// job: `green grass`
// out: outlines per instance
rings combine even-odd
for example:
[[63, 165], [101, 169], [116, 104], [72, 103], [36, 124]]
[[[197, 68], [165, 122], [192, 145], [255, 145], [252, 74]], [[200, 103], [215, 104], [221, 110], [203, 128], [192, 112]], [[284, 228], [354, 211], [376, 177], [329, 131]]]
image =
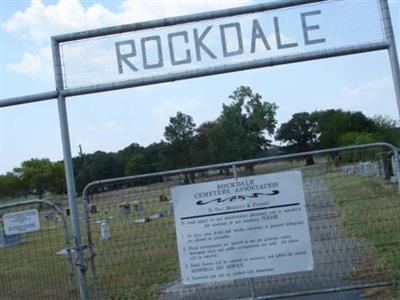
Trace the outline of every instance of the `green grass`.
[[[91, 215], [91, 222], [113, 216], [110, 222], [111, 239], [106, 241], [100, 241], [100, 228], [98, 224], [91, 223], [96, 254], [97, 273], [102, 299], [155, 299], [160, 284], [167, 283], [177, 279], [179, 274], [174, 223], [173, 216], [168, 216], [140, 225], [134, 225], [135, 219], [151, 215], [161, 209], [165, 210], [169, 208], [168, 204], [158, 202], [158, 193], [143, 191], [136, 198], [143, 198], [145, 213], [138, 215], [120, 216], [118, 207], [121, 200], [131, 197], [131, 192], [117, 197], [113, 192], [93, 203], [97, 203], [101, 213]], [[23, 244], [3, 249], [0, 248], [0, 299], [71, 299], [78, 298], [78, 292], [71, 292], [65, 257], [57, 256], [57, 252], [64, 248], [63, 228], [61, 224], [46, 220], [41, 216], [41, 231], [26, 234], [26, 239]], [[93, 286], [89, 267], [87, 274], [91, 296], [93, 294]], [[82, 221], [81, 226], [82, 237], [86, 235], [86, 227]], [[90, 255], [86, 250], [86, 256]]]
[[[99, 213], [90, 215], [91, 222], [109, 218], [111, 240], [100, 241], [100, 228], [98, 224], [91, 223], [96, 255], [97, 275], [101, 294], [104, 299], [154, 299], [163, 286], [179, 278], [179, 267], [174, 224], [174, 218], [169, 216], [139, 225], [134, 224], [135, 219], [151, 215], [160, 210], [169, 210], [168, 203], [159, 203], [159, 194], [165, 193], [170, 200], [169, 187], [175, 182], [164, 182], [136, 188], [103, 193], [93, 196], [91, 203], [98, 205]], [[397, 186], [372, 178], [353, 176], [344, 176], [338, 173], [329, 173], [324, 178], [329, 190], [336, 202], [340, 213], [341, 235], [360, 240], [368, 246], [366, 256], [370, 259], [364, 261], [358, 272], [352, 274], [353, 279], [364, 282], [372, 282], [399, 279], [400, 261], [400, 201]], [[72, 299], [78, 295], [69, 291], [69, 282], [65, 258], [54, 255], [64, 247], [62, 225], [42, 220], [42, 231], [28, 234], [24, 244], [6, 249], [0, 249], [0, 299], [8, 299], [3, 295], [12, 295], [14, 299]], [[291, 169], [304, 165], [304, 161], [294, 161], [261, 165], [254, 168], [254, 173], [265, 173]], [[119, 204], [124, 201], [141, 200], [146, 212], [139, 214], [133, 213], [125, 217], [119, 215]], [[400, 295], [397, 289], [383, 289], [375, 298], [390, 299], [400, 299]], [[227, 178], [216, 171], [203, 178], [199, 178], [197, 182], [219, 178]], [[391, 270], [391, 272], [382, 272], [378, 278], [371, 276], [369, 270]], [[93, 286], [89, 267], [87, 274], [91, 296], [93, 294]], [[86, 226], [81, 222], [82, 237], [86, 235]], [[244, 175], [245, 171], [241, 170], [240, 174]]]
[[[329, 190], [336, 202], [340, 215], [340, 228], [341, 234], [363, 242], [367, 256], [358, 270], [351, 274], [351, 279], [363, 282], [382, 282], [387, 281], [400, 280], [400, 200], [398, 186], [394, 184], [388, 183], [376, 177], [343, 176], [336, 173], [330, 173], [324, 178]], [[392, 287], [372, 291], [368, 291], [370, 295], [377, 299], [400, 299], [400, 289], [396, 287]]]
[[49, 222], [41, 218], [41, 230], [37, 232], [26, 234], [22, 244], [6, 248], [0, 248], [0, 291], [1, 299], [39, 299], [45, 297], [52, 299], [72, 299], [76, 298], [76, 293], [70, 291], [72, 287], [70, 285], [67, 267], [66, 258], [61, 256], [57, 256], [56, 253], [64, 248], [64, 243], [63, 228], [61, 223]]

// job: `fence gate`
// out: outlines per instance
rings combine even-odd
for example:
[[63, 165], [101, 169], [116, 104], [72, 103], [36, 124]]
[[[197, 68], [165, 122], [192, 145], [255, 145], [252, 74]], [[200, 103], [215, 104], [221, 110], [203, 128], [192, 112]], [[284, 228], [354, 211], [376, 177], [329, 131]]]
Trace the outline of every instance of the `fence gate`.
[[[99, 281], [96, 297], [145, 299], [157, 295], [162, 298], [178, 299], [182, 297], [194, 299], [260, 297], [288, 292], [308, 291], [336, 287], [356, 287], [372, 281], [387, 285], [393, 281], [397, 259], [396, 248], [386, 245], [396, 243], [396, 218], [395, 191], [389, 184], [356, 175], [372, 168], [369, 164], [340, 171], [326, 156], [310, 170], [327, 167], [317, 175], [309, 175], [298, 161], [302, 155], [273, 159], [280, 164], [266, 163], [273, 160], [242, 162], [134, 177], [129, 180], [113, 180], [97, 184], [94, 191], [90, 189], [93, 207], [84, 207], [93, 213], [84, 220], [79, 219], [66, 108], [66, 98], [76, 96], [259, 68], [374, 51], [387, 50], [391, 67], [397, 103], [400, 110], [400, 73], [393, 29], [387, 0], [351, 1], [316, 0], [282, 0], [228, 9], [54, 36], [51, 41], [55, 81], [55, 91], [0, 100], [0, 107], [4, 107], [52, 99], [57, 99], [69, 204], [78, 271], [80, 298], [88, 300], [86, 272], [85, 240], [81, 240], [80, 227], [83, 220], [94, 230], [88, 236], [93, 282]], [[233, 178], [228, 170], [237, 168], [237, 176], [261, 174], [294, 169], [301, 172], [302, 177], [297, 186], [303, 190], [301, 201], [297, 202], [310, 233], [304, 236], [312, 243], [313, 260], [308, 250], [308, 265], [313, 271], [275, 276], [264, 279], [250, 279], [221, 283], [218, 276], [236, 276], [225, 271], [209, 276], [217, 276], [213, 283], [200, 284], [206, 275], [183, 277], [184, 282], [196, 282], [200, 285], [183, 286], [179, 280], [179, 269], [194, 273], [190, 263], [179, 267], [173, 215], [167, 202], [171, 200], [169, 188], [188, 181], [209, 181]], [[270, 272], [278, 273], [284, 270], [279, 266]], [[308, 212], [308, 223], [304, 218], [305, 204]], [[184, 245], [179, 242], [181, 258]], [[351, 162], [357, 158], [350, 157], [343, 161]], [[211, 265], [198, 267], [201, 274], [201, 267], [213, 269]], [[383, 224], [377, 230], [372, 224]], [[297, 264], [299, 270], [307, 266]], [[91, 242], [96, 240], [96, 250]]]
[[[337, 292], [355, 296], [366, 292], [375, 300], [380, 296], [395, 300], [396, 286], [400, 275], [400, 206], [399, 187], [397, 183], [399, 166], [397, 149], [388, 144], [378, 143], [287, 155], [136, 176], [98, 181], [88, 185], [84, 192], [91, 259], [88, 276], [97, 282], [91, 292], [93, 297], [109, 299], [268, 299], [311, 294]], [[188, 214], [183, 218], [177, 210], [191, 201], [214, 202], [221, 208], [207, 215]], [[221, 190], [234, 183], [239, 187], [246, 183], [247, 188], [234, 192], [235, 197], [225, 197], [227, 192], [214, 191], [207, 187], [218, 186]], [[276, 192], [267, 189], [280, 190], [282, 201], [291, 202], [287, 205], [266, 204], [262, 202]], [[182, 220], [198, 224], [209, 223], [188, 236], [181, 224]], [[251, 203], [245, 201], [261, 201], [249, 209], [240, 209], [236, 204]], [[181, 189], [193, 189], [197, 192], [179, 199]], [[293, 226], [301, 219], [301, 214], [305, 216], [298, 232]], [[255, 248], [261, 249], [265, 256], [255, 257]], [[246, 270], [246, 261], [259, 260]], [[239, 227], [230, 221], [239, 219], [243, 222]], [[260, 185], [259, 178], [271, 180]], [[259, 269], [266, 264], [271, 266], [268, 270]], [[217, 193], [224, 196], [206, 198]], [[307, 167], [305, 161], [315, 161]], [[178, 261], [188, 258], [190, 263]], [[285, 195], [296, 195], [286, 200]], [[260, 276], [251, 272], [260, 270]], [[173, 192], [174, 207], [172, 203], [171, 187]], [[287, 178], [288, 186], [282, 187]], [[295, 190], [302, 193], [293, 194]]]
[[70, 245], [67, 220], [60, 208], [51, 202], [43, 200], [28, 200], [0, 205], [0, 292], [0, 299], [79, 299], [74, 276], [73, 259]]

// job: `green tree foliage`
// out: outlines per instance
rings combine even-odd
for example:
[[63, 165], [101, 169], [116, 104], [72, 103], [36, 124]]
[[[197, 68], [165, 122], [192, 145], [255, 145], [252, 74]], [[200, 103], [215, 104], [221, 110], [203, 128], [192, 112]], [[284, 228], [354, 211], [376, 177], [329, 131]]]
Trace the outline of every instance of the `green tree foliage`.
[[348, 132], [340, 136], [338, 146], [342, 146], [355, 145], [365, 144], [377, 142], [377, 141], [373, 133], [363, 132]]
[[13, 169], [14, 171], [22, 180], [23, 186], [26, 192], [37, 194], [41, 198], [43, 194], [49, 187], [51, 176], [52, 162], [48, 159], [32, 159], [22, 163], [20, 168]]
[[52, 162], [48, 159], [31, 159], [22, 163], [20, 167], [14, 169], [14, 176], [20, 180], [19, 190], [24, 194], [36, 194], [41, 198], [45, 191], [55, 193], [65, 193], [66, 189], [65, 185], [64, 168], [62, 162]]
[[143, 152], [145, 156], [146, 160], [149, 165], [151, 172], [162, 171], [167, 169], [167, 163], [165, 155], [164, 155], [168, 146], [167, 142], [162, 141], [158, 143], [153, 143], [146, 147]]
[[[340, 137], [338, 146], [359, 145], [363, 144], [367, 144], [377, 142], [376, 138], [373, 133], [363, 132], [347, 132]], [[341, 156], [342, 161], [347, 162], [355, 162], [363, 160], [369, 160], [374, 158], [379, 150], [373, 149], [368, 150], [355, 150], [348, 152], [342, 153]]]
[[210, 122], [210, 121], [202, 124], [197, 128], [190, 150], [194, 155], [193, 159], [195, 165], [203, 165], [211, 163], [211, 158], [210, 154], [208, 150], [209, 146], [208, 131], [216, 125], [216, 122]]
[[221, 114], [214, 125], [207, 130], [207, 134], [209, 145], [209, 150], [213, 161], [218, 162], [245, 159], [256, 156], [260, 152], [266, 149], [271, 144], [271, 140], [267, 139], [265, 135], [273, 135], [277, 121], [275, 118], [277, 107], [274, 103], [263, 102], [261, 96], [257, 93], [253, 93], [250, 87], [242, 86], [233, 92], [233, 94], [228, 98], [232, 99], [232, 103], [228, 105], [223, 104], [223, 109]]
[[[287, 144], [286, 148], [291, 152], [301, 152], [314, 150], [317, 147], [319, 134], [318, 129], [318, 124], [311, 114], [305, 112], [294, 114], [291, 119], [287, 122], [282, 124], [275, 135], [275, 139], [283, 142]], [[308, 156], [306, 159], [306, 165], [313, 165], [314, 161], [312, 156]]]
[[142, 174], [146, 173], [151, 172], [151, 169], [149, 165], [146, 161], [145, 155], [141, 153], [137, 153], [139, 154], [134, 154], [128, 161], [125, 167], [125, 175], [131, 175]]
[[394, 120], [387, 116], [376, 115], [372, 120], [373, 121], [375, 125], [374, 136], [376, 141], [378, 141], [390, 143], [394, 145], [400, 146], [400, 133], [399, 122]]
[[165, 151], [165, 154], [168, 158], [168, 166], [173, 168], [180, 167], [187, 167], [192, 165], [192, 156], [190, 150], [191, 145], [193, 141], [194, 133], [196, 125], [195, 124], [192, 117], [181, 112], [177, 112], [176, 116], [170, 118], [169, 123], [165, 128], [164, 135], [169, 145], [168, 146]]
[[[250, 87], [240, 86], [229, 97], [231, 104], [223, 104], [221, 115], [215, 120], [203, 123], [197, 129], [192, 117], [181, 112], [170, 118], [163, 134], [166, 140], [143, 147], [135, 143], [115, 153], [109, 153], [98, 151], [92, 154], [83, 154], [73, 159], [77, 191], [81, 192], [88, 183], [95, 180], [154, 172], [185, 167], [253, 158], [262, 155], [276, 155], [281, 153], [283, 149], [287, 151], [300, 152], [317, 149], [377, 142], [388, 142], [400, 146], [400, 131], [398, 122], [384, 116], [369, 118], [360, 112], [351, 112], [338, 109], [329, 109], [310, 113], [302, 112], [294, 114], [290, 120], [282, 124], [276, 132], [275, 139], [284, 143], [285, 147], [272, 146], [270, 136], [274, 133], [277, 122], [275, 118], [277, 107], [274, 103], [264, 102], [259, 94], [252, 91]], [[31, 159], [23, 163], [11, 173], [0, 176], [0, 198], [11, 198], [27, 195], [34, 192], [40, 196], [46, 192], [61, 194], [66, 192], [63, 162], [52, 162], [48, 159]], [[364, 159], [355, 152], [350, 156], [341, 158], [353, 161]], [[307, 164], [313, 163], [312, 157], [306, 159]]]
[[193, 136], [196, 125], [195, 124], [192, 117], [181, 112], [177, 112], [176, 116], [170, 118], [169, 123], [165, 128], [164, 136], [169, 143], [173, 144], [190, 140]]
[[[385, 116], [376, 116], [373, 118], [369, 118], [360, 112], [354, 112], [330, 109], [329, 110], [317, 111], [310, 113], [304, 112], [294, 114], [288, 122], [282, 124], [278, 130], [275, 138], [280, 141], [285, 142], [287, 150], [298, 152], [301, 151], [307, 151], [320, 148], [331, 148], [343, 146], [372, 143], [377, 142], [387, 142], [395, 145], [399, 143], [400, 136], [397, 122]], [[354, 154], [345, 156], [348, 161], [355, 161], [368, 158], [364, 157], [360, 157], [355, 150]], [[375, 153], [371, 153], [366, 154], [372, 157]]]
[[317, 146], [319, 141], [318, 138], [319, 137], [318, 124], [311, 114], [304, 112], [293, 114], [291, 119], [287, 122], [282, 124], [275, 135], [275, 139], [286, 143], [289, 150], [295, 152], [309, 151], [315, 149]]
[[89, 155], [85, 155], [81, 158], [79, 158], [75, 164], [76, 167], [75, 171], [76, 175], [76, 187], [77, 191], [82, 191], [85, 186], [91, 181], [103, 179], [116, 177], [120, 177], [124, 175], [123, 165], [116, 159], [116, 155], [113, 153], [107, 153], [102, 151], [98, 151], [94, 153]]
[[13, 198], [18, 197], [24, 195], [25, 191], [21, 178], [16, 175], [10, 172], [5, 175], [0, 175], [0, 199], [7, 198]]
[[143, 153], [143, 152], [145, 148], [136, 143], [133, 143], [121, 150], [116, 153], [115, 158], [118, 162], [121, 165], [126, 166], [126, 165], [131, 158], [132, 156]]
[[50, 179], [48, 187], [48, 191], [54, 194], [65, 194], [66, 192], [65, 171], [63, 162], [54, 162], [56, 163], [52, 163], [52, 166], [50, 172]]
[[376, 127], [372, 119], [366, 117], [363, 113], [359, 112], [344, 111], [340, 109], [328, 109], [330, 110], [317, 111], [312, 113], [311, 116], [318, 123], [319, 141], [319, 148], [330, 148], [337, 147], [340, 143], [341, 136], [349, 132], [374, 132]]

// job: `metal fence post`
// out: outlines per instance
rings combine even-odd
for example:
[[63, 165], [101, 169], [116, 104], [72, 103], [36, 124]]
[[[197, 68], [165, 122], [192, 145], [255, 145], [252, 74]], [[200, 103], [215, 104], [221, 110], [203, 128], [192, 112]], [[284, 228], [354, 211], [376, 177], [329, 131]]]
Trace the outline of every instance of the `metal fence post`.
[[72, 230], [76, 253], [77, 253], [77, 260], [76, 264], [79, 271], [79, 282], [80, 296], [82, 300], [87, 300], [88, 298], [87, 282], [86, 277], [86, 269], [82, 244], [81, 242], [81, 238], [78, 209], [76, 198], [76, 192], [71, 152], [66, 106], [65, 97], [60, 92], [63, 88], [63, 84], [59, 46], [57, 42], [52, 38], [52, 52], [56, 87], [59, 93], [57, 99], [61, 133], [63, 152], [65, 172], [67, 187], [69, 205], [71, 216]]
[[379, 3], [380, 5], [386, 40], [389, 42], [388, 50], [393, 79], [398, 109], [399, 117], [400, 115], [400, 74], [399, 61], [397, 53], [393, 28], [389, 9], [388, 0], [380, 0]]
[[[256, 291], [255, 287], [254, 278], [251, 278], [249, 279], [251, 291], [251, 298], [252, 300], [256, 299]], [[233, 164], [232, 167], [234, 179], [237, 180], [238, 178], [237, 169], [236, 164]]]
[[96, 254], [94, 250], [94, 247], [92, 237], [92, 232], [90, 223], [89, 208], [89, 196], [88, 192], [85, 188], [82, 194], [84, 210], [84, 220], [86, 224], [87, 233], [88, 247], [90, 255], [90, 265], [92, 276], [92, 280], [94, 292], [94, 296], [96, 300], [100, 300], [101, 299], [100, 294], [97, 277], [96, 266], [96, 260], [95, 258]]
[[399, 191], [400, 193], [400, 160], [399, 151], [394, 151], [393, 156], [394, 154], [394, 159], [396, 166], [395, 166], [396, 168], [395, 169], [393, 165], [393, 170], [396, 171], [396, 174], [394, 174], [396, 178]]

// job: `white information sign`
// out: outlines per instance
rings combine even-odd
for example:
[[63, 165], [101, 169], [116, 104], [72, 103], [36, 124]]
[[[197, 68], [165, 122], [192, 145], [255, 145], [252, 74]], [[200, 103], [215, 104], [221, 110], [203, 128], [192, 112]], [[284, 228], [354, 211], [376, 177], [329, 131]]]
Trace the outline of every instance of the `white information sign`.
[[32, 210], [21, 211], [13, 213], [4, 214], [3, 219], [5, 234], [8, 235], [22, 234], [23, 233], [32, 232], [40, 230], [40, 225], [39, 214], [37, 209], [30, 209]]
[[291, 171], [278, 173], [180, 186], [172, 188], [180, 266], [183, 284], [194, 284], [271, 275], [302, 271], [313, 270], [313, 260], [301, 171]]

